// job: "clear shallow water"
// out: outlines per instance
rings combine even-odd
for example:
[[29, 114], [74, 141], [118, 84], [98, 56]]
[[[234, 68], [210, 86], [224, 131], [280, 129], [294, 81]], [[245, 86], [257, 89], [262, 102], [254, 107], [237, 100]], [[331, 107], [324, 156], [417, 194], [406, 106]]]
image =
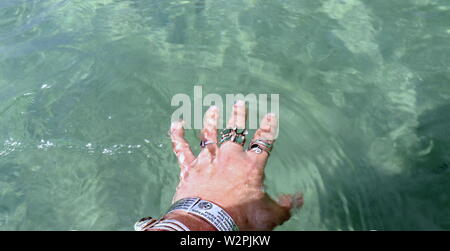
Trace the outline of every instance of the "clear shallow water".
[[[281, 133], [267, 168], [266, 188], [270, 194], [304, 191], [306, 206], [277, 230], [355, 230], [450, 229], [450, 117], [450, 2], [446, 0], [358, 0], [214, 1], [208, 0], [172, 1], [1, 0], [0, 7], [0, 143], [0, 230], [131, 230], [134, 221], [144, 216], [157, 216], [167, 208], [178, 180], [178, 168], [167, 137], [170, 115], [175, 108], [170, 106], [171, 97], [178, 93], [192, 94], [194, 85], [203, 85], [203, 93], [280, 93]], [[186, 135], [197, 146], [196, 131], [192, 130]]]

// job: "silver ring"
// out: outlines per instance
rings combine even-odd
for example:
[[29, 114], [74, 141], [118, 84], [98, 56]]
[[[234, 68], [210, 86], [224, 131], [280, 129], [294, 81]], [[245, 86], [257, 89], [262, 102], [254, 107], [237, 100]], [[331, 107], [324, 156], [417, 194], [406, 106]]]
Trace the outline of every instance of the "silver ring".
[[226, 142], [226, 141], [230, 141], [238, 144], [242, 146], [244, 145], [246, 140], [246, 136], [248, 133], [247, 129], [238, 129], [235, 127], [233, 128], [227, 128], [222, 130], [221, 133], [221, 137], [220, 144], [222, 144]]
[[270, 141], [268, 140], [267, 140], [258, 139], [251, 141], [248, 147], [247, 151], [252, 151], [258, 154], [260, 154], [264, 151], [268, 153], [270, 156], [270, 153], [273, 148], [273, 144], [268, 142]]
[[200, 146], [201, 148], [205, 148], [207, 145], [211, 144], [215, 144], [215, 142], [210, 140], [201, 140], [200, 142]]

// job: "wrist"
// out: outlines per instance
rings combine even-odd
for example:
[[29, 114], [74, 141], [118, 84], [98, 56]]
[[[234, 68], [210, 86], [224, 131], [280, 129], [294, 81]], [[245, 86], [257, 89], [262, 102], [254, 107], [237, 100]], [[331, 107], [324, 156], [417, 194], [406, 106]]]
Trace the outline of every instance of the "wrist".
[[142, 219], [135, 224], [135, 229], [138, 231], [217, 231], [239, 231], [242, 221], [237, 217], [239, 214], [232, 213], [231, 211], [236, 212], [235, 210], [227, 210], [211, 201], [203, 200], [197, 197], [186, 197], [188, 198], [177, 200], [160, 220], [153, 219], [150, 217]]
[[186, 212], [177, 210], [178, 211], [172, 211], [167, 214], [162, 218], [167, 219], [176, 220], [182, 223], [192, 231], [217, 231], [217, 229], [211, 224], [205, 220], [200, 217], [190, 214]]
[[208, 223], [213, 226], [216, 230], [221, 231], [239, 231], [239, 228], [236, 224], [231, 215], [220, 206], [211, 201], [205, 200], [198, 197], [185, 197], [187, 198], [177, 200], [170, 208], [167, 212], [179, 211], [183, 211], [190, 215], [193, 215]]

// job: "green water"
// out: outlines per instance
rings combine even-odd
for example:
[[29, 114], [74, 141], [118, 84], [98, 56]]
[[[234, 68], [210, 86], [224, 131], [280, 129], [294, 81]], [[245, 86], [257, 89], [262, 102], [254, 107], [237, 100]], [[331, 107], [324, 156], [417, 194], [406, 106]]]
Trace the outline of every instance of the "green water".
[[[280, 94], [280, 135], [267, 168], [266, 189], [272, 195], [301, 191], [305, 194], [305, 207], [277, 230], [359, 230], [450, 229], [450, 0], [193, 0], [0, 0], [0, 230], [131, 230], [135, 221], [144, 216], [158, 216], [168, 207], [178, 180], [178, 167], [167, 136], [171, 113], [177, 108], [170, 105], [171, 98], [178, 93], [193, 95], [194, 85], [203, 85], [203, 94], [252, 93]], [[198, 151], [196, 131], [191, 129], [186, 135]]]

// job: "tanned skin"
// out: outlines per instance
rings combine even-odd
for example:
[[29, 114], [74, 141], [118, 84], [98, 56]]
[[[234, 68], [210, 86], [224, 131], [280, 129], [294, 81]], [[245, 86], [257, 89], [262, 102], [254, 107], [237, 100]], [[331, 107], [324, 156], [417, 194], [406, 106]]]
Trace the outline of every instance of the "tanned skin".
[[[280, 196], [274, 201], [264, 190], [264, 171], [269, 155], [265, 150], [259, 154], [252, 151], [245, 151], [242, 145], [228, 141], [219, 146], [218, 144], [209, 144], [196, 156], [192, 153], [189, 144], [184, 137], [183, 121], [172, 122], [170, 130], [173, 150], [177, 157], [180, 168], [180, 180], [173, 198], [173, 202], [188, 197], [196, 197], [213, 202], [223, 208], [233, 218], [240, 230], [272, 230], [290, 218], [291, 210], [304, 204], [302, 194]], [[207, 141], [218, 142], [218, 131], [219, 111], [216, 106], [211, 106], [205, 115], [203, 128], [201, 132], [201, 139]], [[276, 116], [270, 113], [263, 118], [258, 129], [253, 137], [255, 139], [264, 139], [273, 143], [277, 134], [278, 120]], [[178, 211], [165, 215], [165, 219], [176, 219], [188, 226], [192, 230], [215, 230], [214, 227], [199, 217]], [[230, 119], [227, 124], [227, 128], [245, 128], [246, 116], [246, 107], [245, 102], [240, 100], [235, 103]]]

